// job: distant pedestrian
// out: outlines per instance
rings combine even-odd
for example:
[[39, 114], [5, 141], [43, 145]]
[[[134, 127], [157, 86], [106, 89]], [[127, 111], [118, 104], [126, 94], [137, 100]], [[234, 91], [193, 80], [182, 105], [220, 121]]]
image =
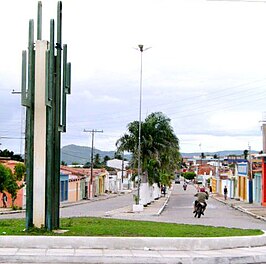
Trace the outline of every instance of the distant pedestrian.
[[224, 195], [224, 200], [228, 200], [227, 199], [228, 190], [226, 186], [225, 186], [223, 191]]
[[4, 193], [3, 192], [2, 199], [3, 203], [3, 207], [6, 208], [7, 206], [7, 195]]
[[161, 191], [165, 197], [166, 191], [166, 187], [167, 186], [163, 185]]
[[212, 193], [212, 186], [210, 184], [209, 189], [210, 193]]

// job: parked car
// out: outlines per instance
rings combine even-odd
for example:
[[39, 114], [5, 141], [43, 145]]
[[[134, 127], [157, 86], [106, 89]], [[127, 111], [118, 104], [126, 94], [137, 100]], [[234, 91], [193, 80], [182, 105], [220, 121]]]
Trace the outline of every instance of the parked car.
[[178, 178], [175, 179], [175, 184], [180, 184], [180, 179]]
[[177, 173], [175, 175], [175, 184], [180, 184], [180, 175], [181, 174]]
[[197, 176], [196, 179], [196, 183], [200, 185], [203, 184], [203, 176], [199, 175], [201, 176]]

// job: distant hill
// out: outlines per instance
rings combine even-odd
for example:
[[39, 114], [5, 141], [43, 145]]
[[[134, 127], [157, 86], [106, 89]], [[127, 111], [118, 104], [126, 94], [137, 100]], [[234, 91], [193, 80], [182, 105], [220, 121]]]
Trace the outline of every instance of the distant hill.
[[[86, 162], [90, 162], [91, 158], [91, 148], [89, 147], [84, 146], [80, 146], [72, 144], [73, 145], [68, 145], [61, 148], [61, 161], [63, 161], [70, 165], [74, 162], [81, 164], [85, 164]], [[208, 152], [204, 152], [205, 156], [209, 155], [213, 155], [215, 154], [219, 156], [237, 155], [241, 155], [243, 154], [243, 150], [224, 150], [226, 151]], [[115, 151], [104, 151], [96, 149], [94, 149], [94, 155], [99, 154], [102, 159], [106, 156], [108, 156], [112, 159], [113, 157], [114, 159]], [[202, 154], [199, 152], [195, 152], [193, 153], [181, 153], [183, 157], [188, 157], [199, 156]], [[130, 159], [130, 155], [125, 155], [125, 157], [128, 161]], [[252, 151], [252, 153], [258, 153], [258, 151]]]
[[[63, 161], [70, 165], [74, 162], [81, 164], [85, 164], [86, 162], [90, 162], [91, 158], [91, 147], [81, 146], [75, 145], [71, 144], [73, 145], [68, 145], [61, 148], [61, 161]], [[102, 159], [106, 156], [108, 156], [111, 158], [113, 158], [115, 154], [115, 151], [103, 151], [96, 149], [94, 149], [94, 155], [97, 154], [99, 154]]]
[[[211, 156], [217, 154], [215, 155], [220, 156], [237, 155], [242, 155], [244, 151], [245, 150], [223, 150], [225, 151], [209, 152], [203, 152], [205, 156]], [[187, 157], [200, 156], [202, 152], [196, 152], [192, 153], [181, 153], [183, 157]], [[252, 149], [251, 153], [254, 154], [258, 153], [260, 151], [253, 151]]]

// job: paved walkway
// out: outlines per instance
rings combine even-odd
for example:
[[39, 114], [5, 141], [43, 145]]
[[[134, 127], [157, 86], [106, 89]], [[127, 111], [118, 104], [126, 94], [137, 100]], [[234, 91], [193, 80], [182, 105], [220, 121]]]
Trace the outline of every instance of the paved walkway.
[[223, 196], [218, 194], [213, 194], [212, 197], [217, 200], [229, 206], [252, 216], [258, 219], [260, 219], [266, 221], [266, 207], [261, 205], [257, 203], [249, 203], [234, 199], [227, 198], [229, 199], [225, 200], [224, 200]]
[[[66, 238], [60, 237], [16, 237], [0, 236], [0, 263], [174, 263], [178, 264], [195, 263], [199, 264], [204, 263], [266, 263], [266, 235], [258, 237], [226, 238], [199, 238], [195, 239], [191, 238], [96, 238], [70, 237]], [[163, 210], [169, 198], [170, 194], [169, 192], [166, 197], [162, 197], [144, 208], [143, 212], [133, 213], [130, 205], [129, 206], [106, 212], [106, 216], [139, 215], [159, 215]], [[262, 220], [266, 222], [266, 208], [256, 204], [250, 204], [232, 199], [224, 201], [222, 196], [215, 194], [211, 197], [217, 200]], [[99, 199], [105, 199], [115, 197], [113, 195], [96, 198]], [[0, 209], [1, 213], [11, 213], [10, 208], [9, 211]], [[70, 206], [75, 204], [65, 204], [62, 206]]]

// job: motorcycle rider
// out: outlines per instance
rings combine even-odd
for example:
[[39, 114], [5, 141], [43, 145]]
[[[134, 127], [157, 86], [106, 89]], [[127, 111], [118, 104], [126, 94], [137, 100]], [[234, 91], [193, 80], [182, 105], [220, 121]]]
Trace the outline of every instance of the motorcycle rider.
[[194, 209], [193, 213], [197, 212], [196, 211], [196, 208], [198, 203], [203, 203], [204, 205], [203, 209], [203, 213], [202, 213], [204, 216], [204, 211], [205, 211], [207, 206], [206, 199], [207, 201], [209, 196], [208, 193], [204, 188], [200, 188], [199, 192], [198, 192], [193, 196], [197, 197], [197, 198], [194, 203]]

